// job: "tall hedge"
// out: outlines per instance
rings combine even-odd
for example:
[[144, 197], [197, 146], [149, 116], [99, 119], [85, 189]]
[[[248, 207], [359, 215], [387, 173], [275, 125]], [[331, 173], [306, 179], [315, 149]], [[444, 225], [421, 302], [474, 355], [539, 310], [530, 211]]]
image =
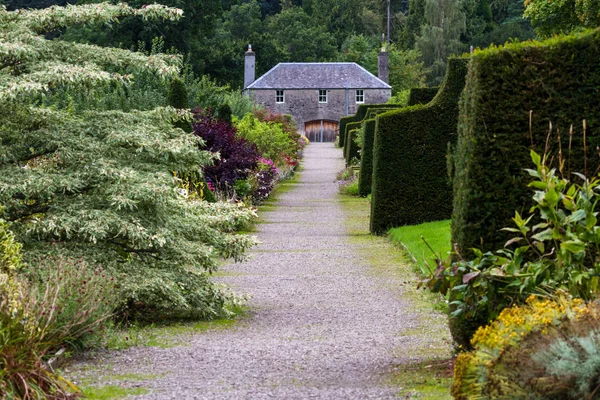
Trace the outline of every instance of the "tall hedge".
[[[583, 145], [583, 119], [587, 121], [587, 172], [590, 176], [597, 171], [599, 160], [596, 149], [600, 142], [600, 29], [579, 35], [555, 38], [545, 42], [528, 42], [476, 52], [469, 66], [466, 87], [461, 99], [457, 149], [455, 153], [454, 202], [452, 229], [452, 239], [465, 258], [473, 247], [489, 250], [502, 248], [509, 236], [500, 228], [513, 226], [511, 219], [516, 211], [529, 211], [532, 193], [527, 187], [529, 178], [523, 169], [532, 167], [529, 153], [531, 147], [543, 154], [551, 120], [554, 129], [550, 138], [551, 150], [557, 161], [558, 131], [565, 160], [565, 175], [575, 172], [585, 173]], [[571, 139], [568, 133], [572, 124], [574, 133]], [[532, 128], [528, 127], [532, 110]], [[570, 157], [568, 150], [571, 141]]]
[[[364, 197], [371, 194], [373, 157], [373, 143], [375, 135], [375, 117], [393, 109], [383, 106], [380, 108], [371, 108], [367, 111], [365, 119], [362, 124], [363, 136], [363, 147], [361, 150], [361, 158], [359, 182], [359, 194]], [[411, 89], [408, 105], [427, 104], [434, 98], [440, 87], [432, 88], [415, 88]]]
[[376, 119], [368, 119], [363, 121], [362, 127], [363, 133], [363, 145], [361, 151], [361, 158], [359, 180], [359, 195], [365, 197], [371, 193], [373, 162], [373, 148], [376, 125]]
[[434, 87], [430, 88], [414, 88], [410, 89], [409, 97], [408, 102], [408, 106], [420, 104], [426, 104], [430, 102], [435, 97], [439, 90], [439, 87]]
[[347, 124], [346, 123], [346, 128], [343, 146], [343, 154], [347, 164], [349, 161], [348, 154], [349, 156], [349, 146], [350, 148], [353, 142], [350, 138], [350, 132], [357, 129], [361, 129], [360, 128], [362, 124], [362, 119], [361, 121], [355, 122], [351, 122]]
[[359, 159], [361, 158], [360, 153], [360, 148], [355, 139], [361, 130], [362, 122], [360, 127], [351, 130], [347, 134], [346, 141], [347, 139], [347, 145], [345, 151], [345, 155], [346, 165], [350, 165], [353, 158]]
[[350, 123], [363, 121], [367, 115], [367, 113], [370, 109], [379, 108], [386, 108], [390, 109], [401, 108], [405, 106], [398, 104], [385, 104], [362, 104], [357, 108], [357, 112], [353, 115], [346, 116], [340, 119], [339, 128], [339, 146], [344, 148], [345, 142], [345, 135], [347, 131], [346, 125]]
[[448, 143], [456, 141], [456, 126], [458, 114], [458, 100], [464, 86], [468, 58], [451, 58], [449, 63], [445, 79], [439, 93], [434, 100], [426, 105], [416, 105], [396, 111], [391, 111], [377, 116], [377, 124], [373, 152], [373, 170], [371, 218], [371, 233], [383, 233], [393, 227], [449, 218], [452, 210], [452, 192], [446, 170], [446, 158]]

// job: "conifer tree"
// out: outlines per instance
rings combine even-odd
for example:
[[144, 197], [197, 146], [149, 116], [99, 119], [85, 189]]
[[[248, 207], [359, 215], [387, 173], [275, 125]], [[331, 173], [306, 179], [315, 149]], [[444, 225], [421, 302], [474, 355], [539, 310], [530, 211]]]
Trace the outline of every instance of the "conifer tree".
[[[168, 102], [170, 106], [176, 109], [185, 110], [189, 110], [189, 103], [188, 99], [187, 92], [185, 85], [181, 78], [176, 77], [171, 80], [168, 95]], [[191, 133], [192, 131], [192, 127], [190, 122], [182, 119], [175, 122], [175, 126], [182, 129], [184, 132]]]
[[466, 30], [466, 24], [465, 15], [461, 8], [460, 0], [426, 0], [424, 13], [426, 24], [422, 26], [420, 35], [416, 40], [416, 48], [421, 51], [422, 57], [428, 72], [428, 84], [433, 85], [439, 85], [445, 74], [447, 58], [451, 55], [455, 54], [459, 54], [467, 48], [460, 41], [461, 34]]

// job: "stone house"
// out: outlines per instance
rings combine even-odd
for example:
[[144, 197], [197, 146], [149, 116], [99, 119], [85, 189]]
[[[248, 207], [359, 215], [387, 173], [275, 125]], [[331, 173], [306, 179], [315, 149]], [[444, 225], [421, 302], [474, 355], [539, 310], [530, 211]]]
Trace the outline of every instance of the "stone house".
[[388, 83], [388, 53], [384, 51], [379, 53], [378, 78], [356, 63], [334, 62], [312, 63], [280, 63], [255, 81], [255, 55], [250, 46], [245, 56], [244, 93], [274, 112], [292, 115], [296, 121], [298, 130], [302, 132], [312, 141], [334, 141], [337, 134], [340, 117], [356, 113], [359, 104], [374, 104], [385, 103], [391, 96], [391, 87]]

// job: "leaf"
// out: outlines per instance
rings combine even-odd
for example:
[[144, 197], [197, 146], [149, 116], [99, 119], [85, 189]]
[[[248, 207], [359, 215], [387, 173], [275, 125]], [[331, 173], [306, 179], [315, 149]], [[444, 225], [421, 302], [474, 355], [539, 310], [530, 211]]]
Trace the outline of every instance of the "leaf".
[[543, 254], [545, 251], [545, 246], [543, 242], [539, 241], [535, 241], [534, 244], [536, 248], [537, 248], [539, 252]]
[[568, 220], [571, 222], [577, 222], [582, 220], [586, 218], [586, 210], [577, 210], [568, 217]]
[[532, 149], [530, 152], [530, 155], [533, 162], [537, 167], [540, 167], [541, 163], [541, 156]]
[[480, 271], [475, 271], [464, 275], [462, 278], [462, 280], [463, 284], [467, 284], [472, 280], [477, 277], [480, 273]]
[[553, 237], [551, 228], [548, 228], [543, 231], [542, 231], [537, 234], [532, 236], [533, 239], [539, 241], [552, 240]]
[[467, 284], [461, 284], [463, 285], [458, 285], [452, 288], [452, 291], [461, 291], [469, 287], [468, 286]]
[[537, 224], [532, 227], [532, 231], [534, 232], [538, 230], [539, 229], [547, 228], [548, 227], [548, 223], [546, 223], [542, 222], [542, 223]]
[[585, 225], [586, 223], [586, 229], [591, 230], [597, 223], [597, 218], [594, 213], [588, 213], [586, 216]]
[[509, 240], [505, 243], [504, 247], [507, 247], [514, 243], [516, 243], [524, 239], [521, 237], [516, 237]]
[[538, 189], [545, 190], [548, 188], [548, 184], [544, 182], [540, 181], [534, 181], [528, 184], [530, 185], [527, 186], [532, 187]]
[[459, 308], [457, 309], [451, 313], [450, 314], [450, 318], [455, 318], [463, 314], [463, 308]]
[[584, 250], [585, 250], [585, 243], [579, 240], [573, 240], [569, 241], [565, 241], [560, 244], [562, 250], [566, 250], [574, 254], [578, 253]]

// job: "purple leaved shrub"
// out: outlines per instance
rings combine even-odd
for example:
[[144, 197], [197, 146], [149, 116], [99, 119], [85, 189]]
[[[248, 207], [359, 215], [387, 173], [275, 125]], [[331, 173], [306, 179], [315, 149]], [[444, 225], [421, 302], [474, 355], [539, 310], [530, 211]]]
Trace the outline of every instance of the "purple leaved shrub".
[[204, 171], [207, 182], [211, 183], [215, 188], [226, 191], [233, 187], [236, 181], [247, 179], [250, 173], [257, 168], [260, 156], [255, 145], [236, 135], [236, 128], [231, 126], [228, 122], [215, 118], [209, 109], [196, 109], [193, 124], [193, 133], [203, 139], [205, 143], [204, 149], [220, 154], [220, 160], [215, 160], [213, 166], [205, 167]]

